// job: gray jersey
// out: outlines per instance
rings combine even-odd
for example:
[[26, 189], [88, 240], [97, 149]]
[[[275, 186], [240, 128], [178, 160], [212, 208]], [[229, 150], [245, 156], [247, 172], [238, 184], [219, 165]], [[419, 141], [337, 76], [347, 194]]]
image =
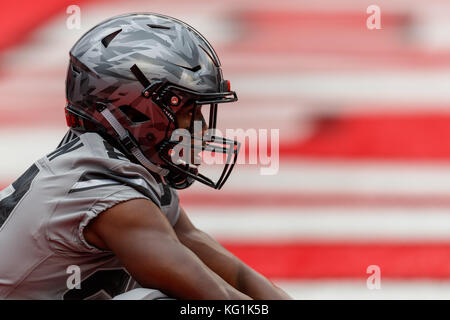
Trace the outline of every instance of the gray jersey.
[[[0, 298], [17, 299], [67, 299], [110, 298], [133, 288], [135, 283], [112, 252], [98, 249], [87, 243], [83, 236], [83, 229], [92, 219], [109, 208], [123, 201], [140, 198], [149, 199], [157, 205], [165, 215], [173, 227], [179, 216], [179, 203], [176, 191], [157, 181], [144, 167], [133, 163], [96, 133], [81, 133], [70, 130], [56, 150], [34, 163], [24, 174], [8, 187], [0, 192]], [[76, 278], [79, 274], [82, 282], [77, 286]]]

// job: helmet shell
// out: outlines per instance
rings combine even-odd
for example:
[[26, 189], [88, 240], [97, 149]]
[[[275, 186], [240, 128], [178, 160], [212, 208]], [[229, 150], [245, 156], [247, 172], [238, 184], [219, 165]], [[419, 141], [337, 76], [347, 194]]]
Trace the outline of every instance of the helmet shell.
[[[66, 82], [66, 96], [70, 109], [95, 123], [110, 136], [117, 138], [116, 133], [96, 108], [97, 103], [105, 104], [118, 121], [134, 137], [145, 156], [151, 161], [157, 164], [163, 164], [156, 149], [157, 145], [172, 133], [176, 126], [153, 100], [142, 96], [143, 86], [130, 69], [135, 64], [150, 82], [159, 81], [171, 83], [187, 89], [203, 93], [220, 91], [223, 78], [218, 57], [213, 48], [201, 34], [189, 25], [175, 18], [151, 13], [134, 13], [114, 17], [99, 24], [83, 35], [70, 50], [70, 59]], [[126, 112], [130, 107], [144, 116], [137, 122]], [[182, 100], [176, 105], [170, 105], [171, 111], [176, 112], [191, 101]]]

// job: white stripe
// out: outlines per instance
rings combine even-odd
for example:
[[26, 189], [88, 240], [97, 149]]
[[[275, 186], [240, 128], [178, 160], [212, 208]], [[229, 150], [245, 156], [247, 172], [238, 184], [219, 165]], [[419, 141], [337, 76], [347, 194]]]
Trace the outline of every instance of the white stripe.
[[366, 279], [320, 280], [283, 280], [273, 279], [274, 283], [291, 295], [294, 299], [311, 300], [320, 299], [341, 300], [392, 299], [410, 299], [414, 300], [419, 299], [433, 299], [438, 300], [443, 299], [447, 300], [450, 299], [450, 280], [444, 280], [383, 280], [383, 276], [381, 279], [381, 287], [379, 290], [375, 289], [371, 290], [366, 287]]
[[[301, 160], [294, 162], [281, 162], [278, 173], [274, 175], [261, 175], [259, 165], [237, 164], [229, 179], [222, 190], [249, 192], [263, 191], [270, 192], [299, 192], [323, 194], [336, 193], [345, 193], [367, 195], [450, 195], [450, 166], [431, 162], [420, 164], [402, 162], [350, 161], [352, 160], [340, 161], [318, 159], [309, 161]], [[205, 188], [199, 184], [194, 184], [187, 192], [201, 191], [207, 193], [216, 191]], [[206, 174], [218, 173], [221, 168], [212, 168], [202, 167]]]
[[15, 192], [15, 190], [12, 184], [10, 185], [4, 189], [0, 191], [0, 201], [8, 197]]
[[97, 187], [110, 184], [120, 184], [120, 182], [110, 179], [92, 179], [92, 180], [76, 182], [72, 188], [72, 190], [76, 190], [86, 188]]
[[[232, 78], [233, 86], [243, 93], [248, 95], [272, 97], [287, 97], [306, 99], [315, 99], [322, 102], [343, 103], [389, 103], [400, 102], [404, 103], [411, 102], [435, 103], [450, 102], [450, 70], [444, 70], [436, 72], [431, 71], [399, 72], [366, 72], [352, 73], [340, 71], [334, 73], [330, 72], [318, 73], [317, 72], [288, 74], [272, 74], [268, 77], [258, 75], [250, 76], [236, 76]], [[261, 88], [270, 88], [262, 91]]]
[[68, 131], [66, 135], [63, 140], [64, 140], [61, 146], [67, 144], [72, 138], [72, 132], [70, 131]]
[[[95, 187], [113, 183], [116, 184], [122, 184], [121, 182], [116, 180], [110, 179], [92, 179], [90, 180], [84, 181], [80, 181], [74, 184], [75, 185], [71, 188], [74, 189], [81, 189], [89, 187]], [[142, 186], [143, 188], [151, 190], [148, 184], [145, 179], [139, 178], [133, 178], [119, 177], [122, 179], [129, 182], [131, 184]]]
[[184, 208], [194, 224], [200, 229], [209, 233], [218, 239], [236, 242], [244, 241], [248, 242], [269, 241], [274, 242], [290, 240], [302, 241], [327, 242], [338, 240], [356, 242], [360, 241], [377, 243], [384, 242], [409, 241], [416, 240], [425, 242], [444, 241], [450, 241], [450, 214], [448, 210], [428, 208], [424, 209], [410, 208], [350, 208], [342, 207], [289, 209], [276, 208], [270, 209], [253, 207], [248, 209], [244, 209], [237, 207], [229, 207], [223, 209], [188, 206]]
[[[402, 54], [385, 59], [377, 58], [370, 54], [363, 54], [356, 52], [345, 54], [334, 54], [331, 52], [318, 52], [314, 53], [306, 52], [280, 52], [275, 53], [262, 51], [258, 52], [258, 56], [251, 52], [236, 52], [224, 51], [221, 60], [225, 61], [227, 74], [238, 75], [256, 73], [267, 75], [283, 71], [287, 72], [298, 71], [299, 74], [305, 72], [325, 72], [340, 70], [350, 71], [389, 70], [395, 69], [400, 70], [404, 70], [414, 65], [416, 68], [418, 63], [424, 63], [419, 59], [400, 62]], [[435, 65], [425, 66], [429, 70], [434, 70], [444, 67], [449, 66], [450, 61], [436, 61]], [[264, 70], [260, 66], [265, 66]], [[359, 58], [356, 61], [355, 57]]]
[[146, 180], [141, 178], [129, 178], [121, 177], [121, 179], [125, 180], [131, 183], [132, 184], [138, 185], [144, 187], [144, 188], [150, 190], [153, 194], [153, 189], [151, 188], [150, 187]]
[[[0, 129], [0, 154], [2, 157], [0, 164], [0, 183], [11, 182], [19, 176], [34, 162], [54, 150], [64, 136], [68, 129], [63, 125], [59, 128], [51, 129], [28, 128], [8, 129]], [[29, 142], [32, 138], [32, 143]]]

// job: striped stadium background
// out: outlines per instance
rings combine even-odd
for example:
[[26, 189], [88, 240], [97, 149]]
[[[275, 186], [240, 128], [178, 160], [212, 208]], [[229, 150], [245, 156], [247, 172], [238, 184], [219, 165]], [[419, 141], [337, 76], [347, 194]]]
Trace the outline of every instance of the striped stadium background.
[[[16, 0], [2, 4], [0, 14], [0, 189], [9, 184], [35, 160], [54, 148], [66, 131], [63, 108], [65, 103], [64, 84], [69, 49], [84, 32], [103, 19], [126, 12], [147, 11], [171, 15], [190, 23], [210, 40], [221, 58], [225, 75], [239, 95], [239, 102], [224, 108], [219, 115], [223, 126], [229, 128], [280, 129], [280, 165], [278, 174], [267, 176], [260, 175], [260, 165], [238, 165], [224, 189], [217, 191], [198, 185], [180, 193], [182, 204], [196, 225], [215, 236], [223, 245], [298, 299], [450, 299], [450, 2], [442, 0], [380, 0], [382, 30], [367, 30], [367, 8], [373, 2], [364, 0], [319, 1], [287, 0], [207, 1], [159, 0], [145, 1], [129, 0], [48, 0], [39, 2]], [[81, 29], [68, 30], [66, 7], [77, 4], [81, 9]], [[380, 266], [381, 289], [369, 290], [366, 283], [368, 277], [367, 268], [372, 265]]]

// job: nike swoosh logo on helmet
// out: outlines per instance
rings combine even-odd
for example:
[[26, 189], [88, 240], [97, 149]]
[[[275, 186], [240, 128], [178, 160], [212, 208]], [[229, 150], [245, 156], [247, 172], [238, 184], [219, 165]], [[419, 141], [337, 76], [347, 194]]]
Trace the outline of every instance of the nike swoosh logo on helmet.
[[176, 64], [175, 65], [190, 71], [195, 72], [199, 71], [202, 68], [200, 67], [202, 66], [198, 65], [194, 67], [189, 67]]

